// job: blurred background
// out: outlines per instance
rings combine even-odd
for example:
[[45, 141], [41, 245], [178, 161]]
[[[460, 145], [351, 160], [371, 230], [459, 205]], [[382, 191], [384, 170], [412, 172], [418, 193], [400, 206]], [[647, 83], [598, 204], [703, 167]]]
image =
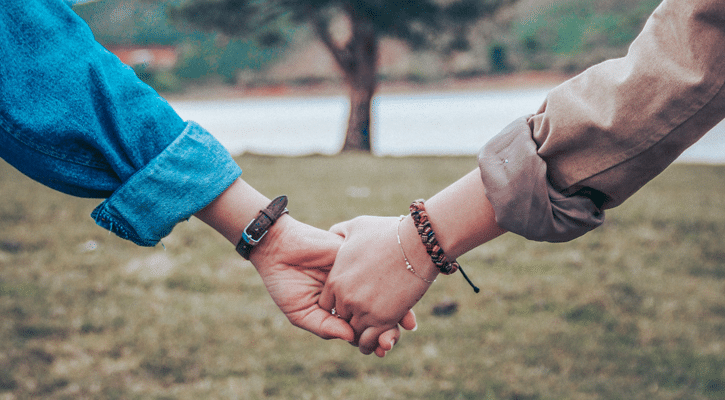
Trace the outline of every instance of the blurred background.
[[[194, 120], [209, 130], [234, 154], [246, 152], [281, 155], [336, 154], [342, 150], [360, 150], [379, 155], [471, 155], [515, 118], [536, 112], [551, 88], [592, 65], [624, 54], [659, 1], [655, 0], [584, 0], [480, 0], [389, 2], [304, 1], [300, 2], [211, 0], [100, 0], [78, 2], [73, 9], [88, 22], [98, 41], [136, 71], [137, 75], [171, 101], [183, 118]], [[725, 125], [721, 125], [684, 154], [680, 162], [725, 162]]]
[[[261, 22], [231, 37], [212, 19], [177, 12], [184, 5], [181, 1], [125, 0], [100, 0], [74, 6], [76, 12], [89, 23], [98, 41], [135, 68], [142, 77], [162, 92], [183, 91], [193, 85], [230, 85], [239, 89], [283, 85], [295, 86], [338, 85], [342, 78], [333, 58], [319, 40], [310, 24], [288, 18], [277, 18], [267, 24]], [[660, 1], [654, 0], [571, 1], [567, 0], [521, 0], [479, 3], [502, 3], [495, 10], [481, 13], [472, 21], [460, 21], [470, 26], [464, 37], [469, 42], [443, 48], [416, 48], [416, 43], [382, 31], [380, 37], [378, 76], [382, 82], [437, 83], [452, 79], [464, 79], [536, 71], [558, 74], [573, 74], [603, 60], [624, 55], [648, 16]], [[424, 6], [424, 2], [409, 2], [411, 7]]]
[[[279, 155], [336, 154], [343, 150], [359, 150], [379, 155], [471, 155], [515, 118], [535, 112], [544, 100], [549, 89], [590, 66], [610, 58], [624, 56], [658, 0], [584, 0], [480, 0], [389, 2], [304, 1], [300, 2], [211, 0], [81, 0], [73, 8], [89, 24], [99, 42], [134, 69], [138, 76], [166, 97], [184, 118], [197, 121], [216, 136], [234, 155], [246, 152]], [[721, 125], [681, 156], [680, 162], [725, 162], [725, 125]]]

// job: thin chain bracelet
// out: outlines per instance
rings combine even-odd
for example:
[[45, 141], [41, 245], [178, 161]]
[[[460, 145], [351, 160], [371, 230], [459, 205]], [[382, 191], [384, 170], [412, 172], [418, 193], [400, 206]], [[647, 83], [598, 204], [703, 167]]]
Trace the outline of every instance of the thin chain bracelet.
[[417, 273], [409, 262], [403, 248], [400, 237], [400, 226], [403, 220], [405, 219], [406, 215], [401, 215], [399, 219], [399, 224], [396, 232], [397, 236], [398, 244], [405, 261], [406, 265], [406, 269], [413, 273], [416, 276], [427, 283], [431, 284], [435, 282], [437, 279], [429, 280], [422, 276]]

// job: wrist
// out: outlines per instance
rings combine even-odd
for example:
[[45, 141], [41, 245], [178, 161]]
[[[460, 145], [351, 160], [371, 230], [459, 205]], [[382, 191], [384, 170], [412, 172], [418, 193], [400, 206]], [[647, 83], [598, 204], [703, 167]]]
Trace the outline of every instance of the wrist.
[[268, 233], [270, 229], [277, 221], [280, 217], [288, 212], [286, 206], [288, 201], [286, 196], [279, 196], [273, 200], [250, 221], [242, 231], [241, 238], [236, 246], [236, 250], [243, 258], [248, 259], [252, 250], [259, 244]]
[[441, 274], [450, 275], [460, 270], [462, 275], [471, 286], [476, 293], [480, 291], [467, 276], [458, 262], [453, 258], [448, 257], [439, 243], [432, 223], [425, 208], [424, 200], [416, 200], [410, 205], [411, 216], [418, 233], [432, 261], [438, 269]]
[[235, 246], [241, 238], [242, 232], [252, 219], [263, 209], [270, 203], [270, 199], [260, 193], [241, 179], [237, 179], [233, 184], [228, 187], [225, 191], [203, 209], [194, 214], [195, 216], [217, 231]]
[[476, 169], [426, 201], [425, 206], [432, 228], [435, 232], [438, 243], [450, 259], [455, 259], [472, 249], [497, 237], [506, 231], [497, 225], [493, 208], [485, 195], [485, 191], [480, 176], [480, 171]]
[[415, 270], [416, 274], [427, 281], [434, 281], [439, 274], [439, 270], [433, 262], [424, 245], [418, 233], [411, 216], [407, 215], [400, 223], [398, 227], [401, 244], [400, 244], [408, 261]]
[[283, 249], [282, 243], [287, 243], [288, 248], [295, 241], [286, 240], [285, 237], [293, 227], [295, 221], [293, 217], [285, 213], [279, 217], [277, 221], [268, 229], [267, 233], [251, 251], [248, 259], [256, 266], [261, 263], [257, 261], [266, 259], [277, 254], [281, 254]]

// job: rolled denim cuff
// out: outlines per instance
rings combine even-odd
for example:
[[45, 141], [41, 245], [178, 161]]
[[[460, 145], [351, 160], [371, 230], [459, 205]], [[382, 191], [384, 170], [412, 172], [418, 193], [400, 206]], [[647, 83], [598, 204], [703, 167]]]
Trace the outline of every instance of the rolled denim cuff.
[[164, 237], [168, 235], [176, 224], [187, 219], [215, 199], [241, 175], [241, 170], [229, 153], [211, 134], [194, 122], [189, 122], [180, 136], [143, 168], [135, 173], [94, 210], [91, 215], [98, 225], [113, 232], [120, 237], [131, 241], [141, 246], [154, 246]]
[[486, 196], [494, 208], [497, 223], [500, 227], [534, 241], [561, 242], [572, 240], [601, 225], [604, 220], [604, 212], [588, 197], [579, 195], [567, 196], [556, 190], [547, 179], [547, 164], [537, 153], [537, 147], [525, 116], [512, 123], [485, 145], [479, 153], [478, 160]]

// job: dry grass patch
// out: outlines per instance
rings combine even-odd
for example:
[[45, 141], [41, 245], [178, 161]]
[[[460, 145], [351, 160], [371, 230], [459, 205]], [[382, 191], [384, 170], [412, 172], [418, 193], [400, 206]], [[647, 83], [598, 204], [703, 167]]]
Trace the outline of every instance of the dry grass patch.
[[[465, 255], [460, 261], [483, 292], [474, 294], [459, 275], [440, 279], [416, 307], [420, 329], [404, 337], [384, 360], [363, 356], [347, 343], [322, 340], [292, 327], [271, 301], [252, 266], [237, 257], [228, 242], [196, 219], [179, 225], [164, 242], [166, 248], [139, 248], [96, 228], [88, 215], [99, 201], [72, 198], [39, 186], [2, 163], [0, 167], [0, 338], [0, 399], [72, 399], [290, 399], [718, 399], [725, 395], [725, 166], [673, 166], [620, 208], [609, 211], [604, 227], [566, 244], [533, 243], [508, 234]], [[290, 211], [302, 221], [324, 228], [361, 214], [400, 215], [412, 199], [427, 198], [477, 166], [472, 158], [380, 158], [358, 155], [289, 158], [246, 155], [238, 159], [249, 182], [268, 196], [290, 195]], [[434, 316], [431, 309], [443, 301], [457, 302], [456, 313]]]

